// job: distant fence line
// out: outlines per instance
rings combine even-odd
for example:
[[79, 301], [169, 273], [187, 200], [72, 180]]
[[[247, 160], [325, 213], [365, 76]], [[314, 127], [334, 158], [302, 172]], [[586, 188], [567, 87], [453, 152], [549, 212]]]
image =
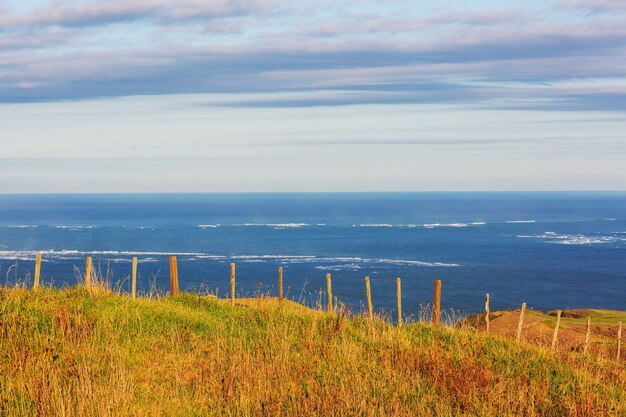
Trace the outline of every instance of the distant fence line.
[[[442, 280], [434, 280], [432, 319], [432, 324], [436, 327], [440, 326], [441, 318], [441, 302]], [[180, 294], [177, 260], [176, 256], [169, 256], [170, 296], [176, 296]], [[87, 290], [91, 291], [97, 283], [91, 255], [87, 256], [85, 264], [84, 285]], [[365, 281], [367, 304], [368, 324], [372, 326], [374, 319], [372, 297], [369, 276], [365, 276]], [[402, 307], [401, 278], [397, 276], [396, 280], [397, 324], [400, 328], [403, 324]], [[230, 290], [228, 297], [232, 305], [235, 305], [236, 293], [236, 263], [230, 263]], [[131, 284], [131, 296], [134, 300], [137, 295], [137, 267], [138, 261], [137, 257], [132, 257]], [[33, 290], [37, 290], [40, 286], [42, 256], [39, 252], [36, 256], [33, 284]], [[550, 349], [555, 352], [558, 342], [558, 335], [562, 313], [562, 310], [557, 310], [556, 320]], [[334, 313], [331, 273], [326, 273], [328, 299], [327, 306], [328, 313]], [[485, 311], [484, 315], [485, 327], [485, 333], [490, 334], [490, 294], [485, 294]], [[524, 319], [526, 308], [526, 303], [522, 303], [517, 327], [516, 340], [521, 342], [522, 336]], [[592, 319], [590, 315], [587, 319], [585, 336], [583, 348], [583, 353], [588, 353], [590, 342]], [[620, 361], [622, 334], [622, 322], [618, 321], [616, 360]], [[278, 268], [278, 300], [283, 301], [283, 266]]]

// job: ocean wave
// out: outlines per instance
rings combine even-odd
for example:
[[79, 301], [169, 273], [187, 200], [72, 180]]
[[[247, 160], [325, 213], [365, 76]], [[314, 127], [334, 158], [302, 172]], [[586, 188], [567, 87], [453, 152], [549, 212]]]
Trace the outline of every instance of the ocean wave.
[[510, 224], [517, 224], [530, 223], [534, 223], [537, 221], [533, 220], [508, 220], [504, 222]]
[[326, 266], [320, 265], [321, 266], [316, 266], [315, 269], [323, 270], [328, 271], [328, 270], [333, 271], [353, 270], [357, 270], [362, 269], [360, 265], [353, 263], [348, 264], [330, 265]]
[[264, 227], [285, 228], [289, 228], [306, 227], [311, 225], [305, 223], [245, 223], [241, 224], [234, 224], [231, 226], [242, 227]]
[[146, 256], [200, 256], [209, 254], [193, 252], [169, 252], [147, 251], [94, 251], [72, 250], [43, 250], [39, 251], [27, 250], [2, 250], [0, 253], [0, 258], [9, 259], [15, 259], [19, 257], [25, 260], [34, 259], [37, 254], [41, 254], [43, 258], [61, 259], [66, 258], [72, 259], [87, 256], [135, 256], [139, 257]]
[[377, 259], [375, 260], [370, 260], [376, 263], [392, 264], [403, 265], [411, 265], [433, 267], [460, 267], [460, 264], [450, 263], [432, 262], [428, 262], [412, 260], [405, 260], [383, 259]]
[[348, 257], [326, 257], [310, 255], [275, 255], [271, 254], [255, 255], [218, 255], [206, 253], [192, 252], [125, 251], [46, 250], [38, 251], [22, 250], [1, 250], [0, 258], [4, 259], [27, 260], [34, 260], [37, 254], [41, 253], [44, 260], [80, 259], [86, 256], [100, 256], [113, 262], [129, 262], [131, 256], [137, 256], [139, 262], [156, 262], [160, 260], [154, 257], [176, 256], [189, 257], [186, 261], [212, 260], [217, 261], [231, 260], [249, 263], [254, 262], [263, 262], [300, 263], [331, 264], [322, 267], [342, 265], [350, 265], [351, 269], [362, 264], [372, 264], [409, 265], [427, 267], [458, 267], [462, 265], [454, 263], [432, 262], [413, 260], [378, 258]]
[[416, 227], [427, 228], [450, 227], [457, 228], [484, 225], [488, 223], [481, 221], [475, 221], [477, 222], [463, 223], [428, 223], [420, 225], [416, 224], [390, 224], [386, 223], [374, 224], [353, 224], [352, 227], [370, 227], [393, 228], [418, 228]]
[[458, 267], [462, 265], [454, 263], [430, 262], [414, 260], [388, 259], [353, 257], [319, 257], [311, 256], [309, 257], [293, 257], [290, 259], [286, 259], [286, 261], [294, 263], [312, 262], [317, 263], [333, 263], [356, 264], [385, 264], [408, 265], [431, 267]]
[[0, 227], [13, 228], [36, 228], [40, 226], [38, 225], [8, 225], [6, 226], [0, 226]]
[[598, 238], [582, 236], [573, 236], [573, 237], [559, 241], [558, 243], [566, 245], [581, 245], [596, 244], [611, 243], [616, 241], [615, 239], [611, 238], [604, 237]]
[[305, 260], [312, 259], [319, 259], [314, 256], [310, 255], [233, 255], [228, 258], [233, 259], [244, 259], [242, 260], [251, 259], [283, 259], [292, 260], [301, 259]]
[[203, 229], [212, 228], [216, 228], [220, 226], [220, 224], [201, 224], [196, 227]]
[[55, 228], [60, 229], [76, 230], [87, 229], [92, 229], [96, 227], [97, 226], [91, 225], [55, 225]]
[[554, 243], [566, 245], [579, 245], [602, 244], [613, 243], [622, 240], [614, 236], [599, 235], [593, 236], [578, 234], [557, 234], [556, 232], [548, 231], [540, 235], [518, 235], [517, 238], [527, 238], [542, 239], [549, 243]]
[[451, 227], [454, 228], [468, 227], [471, 224], [465, 223], [444, 223], [446, 224], [438, 223], [433, 223], [429, 224], [425, 224], [421, 227], [428, 228]]
[[[362, 227], [397, 227], [400, 225], [386, 224], [360, 224], [357, 226]], [[352, 225], [355, 226], [356, 228], [356, 225]]]

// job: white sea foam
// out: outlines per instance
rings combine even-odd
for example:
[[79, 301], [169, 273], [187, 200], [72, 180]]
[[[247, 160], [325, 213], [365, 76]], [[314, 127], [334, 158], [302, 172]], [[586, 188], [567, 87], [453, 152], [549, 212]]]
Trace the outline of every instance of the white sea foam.
[[375, 258], [347, 257], [316, 257], [293, 257], [287, 261], [297, 263], [307, 262], [324, 263], [364, 264], [386, 264], [409, 265], [432, 267], [458, 267], [462, 265], [458, 264], [452, 263], [428, 262], [415, 260], [381, 259]]
[[448, 263], [432, 262], [428, 262], [412, 260], [404, 260], [382, 259], [377, 259], [375, 260], [369, 260], [375, 263], [393, 264], [404, 265], [414, 265], [418, 266], [439, 267], [457, 267], [461, 266], [460, 264]]
[[615, 241], [615, 239], [606, 237], [600, 237], [598, 238], [582, 236], [573, 236], [571, 237], [560, 241], [556, 243], [567, 245], [578, 245], [597, 244], [610, 243]]
[[2, 227], [11, 228], [35, 228], [40, 227], [37, 225], [7, 225]]
[[331, 265], [327, 266], [320, 265], [315, 267], [315, 269], [324, 270], [338, 271], [347, 270], [357, 270], [361, 269], [361, 266], [355, 263], [350, 263], [348, 264]]
[[604, 236], [606, 235], [591, 236], [579, 234], [557, 234], [556, 232], [548, 231], [541, 235], [518, 235], [517, 238], [527, 238], [542, 239], [549, 243], [554, 243], [566, 245], [580, 245], [601, 244], [612, 243], [621, 240], [614, 236]]
[[297, 255], [234, 255], [229, 257], [232, 259], [285, 259], [289, 260], [300, 259], [308, 260], [309, 259], [316, 259], [316, 256], [302, 255], [303, 256]]
[[[189, 257], [188, 261], [208, 260], [222, 261], [226, 259], [236, 261], [247, 262], [265, 262], [278, 261], [284, 263], [308, 263], [331, 264], [330, 266], [338, 267], [343, 264], [346, 269], [360, 267], [360, 264], [385, 264], [408, 265], [428, 267], [458, 267], [462, 265], [454, 263], [428, 262], [415, 260], [387, 259], [352, 257], [319, 257], [311, 255], [272, 255], [268, 254], [260, 255], [216, 255], [207, 253], [189, 252], [111, 251], [48, 250], [37, 251], [1, 250], [0, 259], [33, 260], [37, 253], [41, 253], [44, 260], [77, 259], [87, 256], [100, 256], [113, 262], [131, 261], [129, 256], [137, 256], [140, 262], [157, 262], [157, 257], [174, 256]], [[129, 257], [125, 259], [121, 257]]]
[[392, 224], [359, 224], [359, 227], [394, 227], [394, 225]]
[[220, 226], [220, 224], [202, 224], [198, 225], [198, 228], [204, 229], [211, 228], [216, 228]]
[[208, 255], [208, 254], [193, 252], [177, 252], [129, 251], [90, 251], [68, 250], [49, 250], [33, 251], [27, 250], [23, 251], [17, 250], [5, 250], [0, 252], [0, 258], [11, 259], [14, 257], [24, 257], [28, 259], [33, 259], [40, 252], [45, 259], [46, 257], [55, 259], [66, 258], [74, 258], [92, 255], [96, 256], [100, 255], [105, 256], [161, 256], [191, 256]]
[[537, 221], [533, 220], [508, 220], [504, 222], [507, 223], [512, 224], [529, 223], [534, 223]]
[[296, 227], [306, 227], [311, 225], [304, 223], [244, 223], [242, 224], [234, 224], [231, 226], [236, 226], [241, 227], [239, 226], [254, 227], [272, 227], [277, 228], [277, 227], [281, 228]]
[[414, 224], [390, 224], [386, 223], [374, 224], [353, 224], [352, 227], [370, 227], [393, 228], [415, 228], [419, 227], [424, 228], [451, 227], [459, 228], [462, 227], [476, 226], [488, 224], [486, 222], [478, 221], [477, 222], [465, 223], [429, 223], [420, 225]]
[[92, 229], [96, 227], [93, 225], [56, 225], [54, 226], [58, 229], [78, 230], [85, 229]]
[[459, 228], [463, 227], [467, 227], [470, 225], [466, 223], [449, 223], [445, 224], [439, 223], [432, 223], [430, 224], [424, 224], [423, 227], [426, 228], [450, 227]]

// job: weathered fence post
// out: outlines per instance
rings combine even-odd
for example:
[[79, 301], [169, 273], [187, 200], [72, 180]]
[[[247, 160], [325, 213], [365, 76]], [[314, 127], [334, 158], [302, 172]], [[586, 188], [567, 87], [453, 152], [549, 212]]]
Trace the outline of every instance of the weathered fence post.
[[333, 302], [332, 287], [331, 274], [327, 272], [326, 276], [327, 290], [327, 309], [329, 313], [333, 313]]
[[367, 301], [368, 313], [368, 320], [370, 324], [370, 326], [373, 322], [373, 308], [371, 295], [370, 280], [369, 276], [365, 276], [366, 292]]
[[587, 319], [586, 333], [585, 337], [585, 341], [583, 349], [583, 353], [587, 353], [589, 348], [590, 339], [591, 333], [591, 317], [590, 315]]
[[93, 257], [89, 256], [86, 258], [85, 275], [85, 286], [87, 290], [91, 289], [91, 285], [92, 267], [92, 258]]
[[41, 258], [42, 259], [41, 253], [36, 254], [35, 268], [34, 273], [34, 277], [33, 290], [34, 290], [38, 289], [40, 282]]
[[283, 297], [283, 268], [281, 265], [278, 270], [278, 297], [279, 301], [282, 301]]
[[523, 324], [525, 311], [526, 309], [526, 303], [522, 303], [519, 319], [517, 332], [516, 336], [516, 340], [520, 342], [521, 337]]
[[616, 360], [619, 361], [620, 359], [621, 347], [622, 327], [622, 323], [621, 320], [618, 324], [617, 344]]
[[132, 260], [132, 276], [131, 291], [131, 295], [134, 300], [136, 297], [136, 290], [137, 270], [137, 261], [138, 263], [137, 257], [133, 257]]
[[563, 311], [559, 310], [557, 312], [556, 324], [555, 325], [551, 346], [551, 350], [554, 351], [556, 350], [557, 342], [558, 338], [558, 334], [562, 312]]
[[174, 296], [180, 295], [179, 294], [178, 275], [177, 260], [176, 256], [170, 256], [170, 285], [171, 295]]
[[231, 263], [230, 266], [230, 295], [231, 305], [234, 305], [235, 301], [236, 276], [236, 268], [235, 263]]
[[401, 278], [397, 276], [396, 281], [397, 304], [398, 318], [397, 316], [398, 327], [401, 327], [403, 323], [402, 314], [402, 305], [401, 284]]
[[169, 267], [170, 273], [169, 275], [170, 291], [173, 287], [173, 256], [170, 256], [169, 259]]
[[490, 310], [490, 296], [487, 292], [487, 294], [485, 294], [485, 315], [486, 333], [488, 334], [490, 331], [490, 316], [489, 318]]
[[434, 290], [433, 307], [432, 320], [435, 327], [437, 327], [440, 325], [441, 315], [440, 311], [441, 307], [441, 287], [442, 285], [441, 280], [436, 280], [434, 283]]

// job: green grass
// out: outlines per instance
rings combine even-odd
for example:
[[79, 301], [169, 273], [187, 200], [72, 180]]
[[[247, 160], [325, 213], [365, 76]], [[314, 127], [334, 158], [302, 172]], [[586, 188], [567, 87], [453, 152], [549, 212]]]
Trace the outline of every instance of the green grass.
[[175, 298], [136, 299], [110, 293], [90, 294], [80, 289], [30, 291], [19, 289], [2, 289], [0, 299], [0, 416], [105, 416], [109, 415], [166, 416], [224, 415], [229, 416], [276, 415], [328, 416], [407, 415], [561, 416], [626, 415], [626, 370], [622, 364], [573, 353], [554, 354], [544, 349], [458, 329], [440, 328], [418, 323], [397, 328], [378, 320], [371, 329], [363, 317], [349, 318], [306, 310], [292, 303], [262, 302], [233, 306], [221, 300], [185, 294]]
[[626, 323], [626, 311], [607, 310], [597, 309], [587, 309], [583, 310], [573, 310], [585, 317], [576, 318], [568, 317], [562, 317], [562, 323], [582, 324], [586, 323], [586, 317], [587, 316], [591, 316], [594, 324], [602, 324], [615, 325], [619, 322]]

